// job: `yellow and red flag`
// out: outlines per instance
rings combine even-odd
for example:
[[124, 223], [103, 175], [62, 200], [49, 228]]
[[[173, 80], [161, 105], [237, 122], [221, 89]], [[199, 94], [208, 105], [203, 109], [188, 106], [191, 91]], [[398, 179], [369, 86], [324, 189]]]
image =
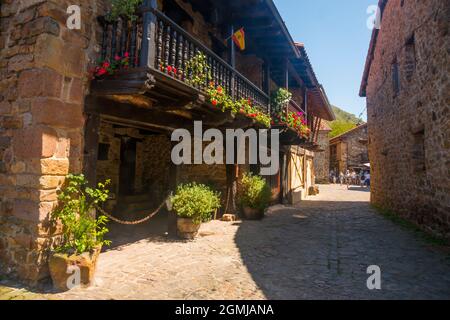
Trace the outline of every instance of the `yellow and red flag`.
[[237, 47], [242, 51], [245, 50], [245, 35], [244, 28], [241, 28], [233, 34], [232, 38]]

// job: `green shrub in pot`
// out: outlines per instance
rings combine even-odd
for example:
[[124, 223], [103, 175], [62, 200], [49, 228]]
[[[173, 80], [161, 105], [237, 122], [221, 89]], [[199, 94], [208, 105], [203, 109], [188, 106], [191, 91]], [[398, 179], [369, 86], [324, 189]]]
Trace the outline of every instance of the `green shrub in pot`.
[[52, 218], [55, 223], [59, 223], [62, 227], [62, 240], [60, 244], [56, 246], [49, 260], [49, 266], [54, 285], [57, 289], [64, 290], [71, 289], [67, 282], [68, 277], [73, 273], [68, 272], [69, 268], [76, 266], [80, 269], [80, 285], [88, 285], [92, 282], [95, 270], [97, 258], [103, 245], [109, 245], [110, 241], [103, 239], [108, 230], [106, 224], [108, 220], [106, 216], [99, 214], [96, 217], [95, 208], [103, 203], [107, 200], [109, 192], [106, 188], [110, 181], [99, 183], [96, 188], [89, 188], [84, 175], [73, 175], [71, 174], [66, 177], [66, 183], [58, 196], [58, 206], [52, 214]]
[[269, 206], [271, 199], [271, 190], [265, 179], [260, 176], [251, 174], [252, 173], [245, 173], [241, 181], [240, 203], [242, 207], [244, 212], [244, 216], [249, 219], [255, 219], [260, 218], [263, 216], [265, 209]]
[[190, 183], [188, 184], [182, 184], [178, 186], [175, 194], [170, 199], [172, 206], [172, 210], [178, 215], [177, 224], [177, 236], [183, 239], [194, 239], [197, 234], [202, 222], [210, 221], [213, 213], [220, 208], [220, 193], [214, 191], [206, 185], [194, 183]]

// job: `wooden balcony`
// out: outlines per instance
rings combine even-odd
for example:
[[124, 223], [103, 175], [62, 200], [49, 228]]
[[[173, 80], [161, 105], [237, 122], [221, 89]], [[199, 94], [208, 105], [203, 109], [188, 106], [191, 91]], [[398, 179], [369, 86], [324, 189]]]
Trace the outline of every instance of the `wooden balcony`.
[[[210, 82], [222, 86], [231, 97], [236, 100], [243, 98], [250, 100], [263, 111], [270, 112], [269, 96], [229, 64], [157, 9], [149, 8], [141, 8], [137, 21], [128, 21], [122, 18], [115, 22], [109, 22], [104, 18], [98, 18], [103, 28], [101, 58], [106, 59], [113, 59], [117, 55], [122, 56], [127, 52], [129, 56], [129, 68], [100, 79], [94, 80], [91, 87], [93, 95], [115, 97], [119, 96], [143, 105], [167, 108], [190, 108], [206, 104], [206, 90]], [[186, 72], [186, 64], [199, 53], [205, 55], [212, 79], [192, 86], [192, 75]]]

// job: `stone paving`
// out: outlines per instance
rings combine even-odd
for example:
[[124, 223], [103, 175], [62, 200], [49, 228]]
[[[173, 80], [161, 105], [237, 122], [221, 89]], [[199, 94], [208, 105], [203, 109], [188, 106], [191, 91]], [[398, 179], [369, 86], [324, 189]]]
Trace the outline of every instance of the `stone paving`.
[[[214, 221], [202, 226], [200, 237], [192, 242], [169, 241], [163, 237], [152, 237], [114, 248], [101, 254], [98, 267], [96, 284], [89, 289], [74, 289], [68, 292], [56, 294], [30, 292], [6, 282], [0, 283], [0, 299], [240, 299], [450, 299], [450, 261], [448, 252], [445, 248], [435, 247], [425, 241], [412, 231], [395, 224], [376, 213], [368, 204], [370, 193], [357, 187], [347, 190], [346, 186], [320, 186], [321, 194], [301, 203], [297, 208], [281, 206], [273, 207], [263, 221], [247, 221], [234, 223]], [[382, 290], [367, 290], [366, 281], [369, 276], [366, 272], [368, 265], [378, 265], [381, 269]]]

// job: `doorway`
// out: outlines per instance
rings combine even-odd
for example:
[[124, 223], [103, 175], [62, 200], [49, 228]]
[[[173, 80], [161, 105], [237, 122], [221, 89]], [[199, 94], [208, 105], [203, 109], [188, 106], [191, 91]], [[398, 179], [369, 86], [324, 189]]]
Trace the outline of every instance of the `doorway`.
[[124, 196], [133, 195], [135, 190], [136, 160], [136, 152], [137, 140], [129, 137], [123, 136], [121, 139], [120, 161], [119, 178], [119, 195]]

